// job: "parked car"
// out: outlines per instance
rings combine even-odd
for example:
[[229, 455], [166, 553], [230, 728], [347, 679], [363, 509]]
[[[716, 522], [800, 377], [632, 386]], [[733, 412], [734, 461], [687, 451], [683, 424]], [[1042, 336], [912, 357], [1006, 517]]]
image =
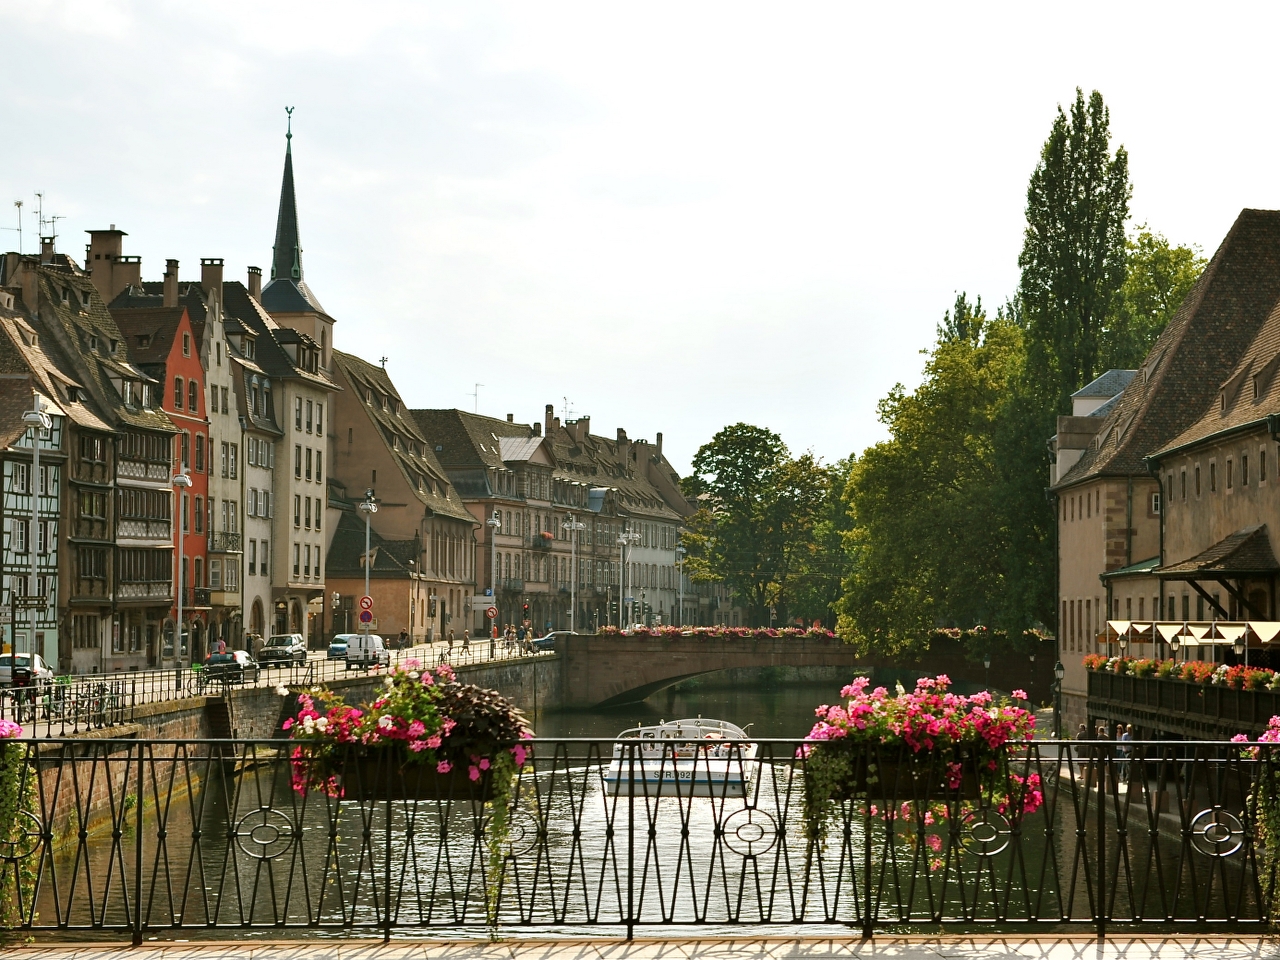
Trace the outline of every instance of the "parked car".
[[359, 667], [367, 669], [375, 665], [390, 666], [390, 654], [381, 636], [370, 634], [348, 635], [348, 641], [346, 657], [346, 668]]
[[39, 654], [20, 653], [16, 655], [7, 653], [0, 655], [0, 685], [9, 686], [13, 684], [13, 672], [16, 664], [20, 682], [24, 674], [28, 675], [30, 681], [36, 685], [53, 682], [54, 673]]
[[532, 641], [532, 645], [535, 650], [544, 651], [554, 650], [556, 645], [556, 637], [573, 636], [579, 635], [573, 631], [552, 631], [543, 637], [537, 638]]
[[305, 664], [307, 657], [307, 650], [302, 635], [297, 633], [271, 636], [259, 653], [258, 662], [264, 666], [278, 666], [288, 663]]
[[249, 682], [256, 683], [260, 676], [261, 667], [246, 650], [239, 650], [225, 653], [212, 653], [207, 656], [200, 677], [201, 686], [216, 681], [238, 684]]
[[326, 659], [345, 659], [347, 654], [349, 643], [352, 638], [358, 636], [354, 634], [340, 634], [334, 636], [328, 648]]

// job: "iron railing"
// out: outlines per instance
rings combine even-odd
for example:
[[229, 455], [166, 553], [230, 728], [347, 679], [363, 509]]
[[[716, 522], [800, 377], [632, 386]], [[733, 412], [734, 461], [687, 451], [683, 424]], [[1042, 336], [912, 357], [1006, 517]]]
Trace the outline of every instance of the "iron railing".
[[[63, 738], [134, 722], [142, 705], [225, 693], [225, 684], [207, 682], [202, 671], [185, 666], [166, 669], [65, 676], [48, 683], [24, 687], [0, 687], [0, 719], [14, 721], [24, 726], [28, 734], [40, 738]], [[305, 663], [260, 664], [261, 669], [234, 686], [314, 685], [352, 677], [359, 671], [348, 671], [345, 660], [310, 659]], [[391, 653], [391, 665], [414, 659], [423, 664], [470, 665], [496, 660], [529, 659], [551, 651], [532, 651], [500, 642], [490, 659], [488, 640], [476, 640], [466, 651], [459, 646], [450, 653], [445, 646], [409, 648]]]
[[[491, 781], [439, 775], [390, 753], [368, 759], [340, 751], [327, 758], [338, 789], [297, 793], [291, 784], [315, 759], [291, 756], [291, 741], [163, 741], [90, 739], [27, 743], [19, 819], [0, 842], [4, 884], [26, 930], [110, 931], [124, 938], [232, 938], [249, 928], [294, 928], [391, 937], [395, 932], [480, 933], [487, 929], [568, 935], [585, 930], [698, 927], [700, 936], [728, 927], [846, 930], [1075, 932], [1264, 931], [1276, 873], [1256, 837], [1255, 777], [1276, 771], [1267, 746], [1257, 758], [1228, 743], [1035, 742], [1004, 747], [998, 761], [1031, 785], [1004, 796], [983, 786], [988, 757], [966, 753], [956, 767], [871, 746], [853, 758], [860, 790], [833, 804], [821, 838], [805, 827], [804, 799], [810, 761], [797, 741], [759, 740], [747, 751], [731, 745], [719, 769], [693, 744], [668, 743], [655, 754], [633, 741], [534, 740], [507, 810], [509, 833], [494, 840]], [[1025, 802], [1038, 787], [1043, 803]]]

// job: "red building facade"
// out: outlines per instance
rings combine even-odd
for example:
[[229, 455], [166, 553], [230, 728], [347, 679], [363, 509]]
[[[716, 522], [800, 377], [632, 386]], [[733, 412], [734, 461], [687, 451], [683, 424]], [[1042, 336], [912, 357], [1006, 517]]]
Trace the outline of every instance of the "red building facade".
[[175, 489], [173, 509], [175, 524], [174, 581], [182, 592], [182, 634], [176, 634], [172, 625], [177, 621], [177, 596], [164, 629], [160, 665], [184, 664], [204, 659], [211, 608], [208, 584], [208, 533], [214, 521], [208, 495], [210, 475], [215, 468], [209, 436], [206, 387], [198, 337], [185, 307], [112, 309], [112, 314], [127, 342], [129, 359], [155, 380], [161, 407], [179, 430], [174, 439], [173, 473], [187, 473], [191, 485]]

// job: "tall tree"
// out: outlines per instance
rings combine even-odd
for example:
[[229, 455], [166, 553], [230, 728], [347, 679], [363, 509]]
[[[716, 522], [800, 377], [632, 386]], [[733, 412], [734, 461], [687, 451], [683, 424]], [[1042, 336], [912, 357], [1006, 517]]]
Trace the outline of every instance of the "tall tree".
[[1007, 590], [1007, 556], [1011, 541], [1002, 469], [994, 444], [1011, 389], [1022, 371], [1023, 339], [1021, 329], [1004, 312], [990, 320], [978, 301], [971, 303], [962, 293], [938, 330], [921, 385], [909, 395], [899, 384], [880, 405], [880, 419], [889, 429], [890, 438], [868, 449], [853, 468], [846, 492], [854, 523], [848, 538], [853, 565], [840, 606], [840, 633], [863, 647], [888, 652], [921, 647], [934, 626], [996, 625]]
[[1028, 187], [1024, 242], [1020, 258], [1020, 305], [1027, 324], [1028, 374], [1044, 392], [1046, 405], [1058, 413], [1067, 411], [1070, 394], [1102, 372], [1104, 325], [1116, 309], [1125, 276], [1125, 225], [1131, 193], [1127, 154], [1122, 145], [1111, 153], [1108, 110], [1099, 91], [1093, 91], [1087, 102], [1079, 88], [1068, 116], [1060, 107]]
[[724, 582], [746, 606], [756, 625], [769, 622], [769, 607], [780, 606], [783, 620], [794, 574], [801, 569], [830, 487], [829, 473], [809, 453], [793, 459], [779, 436], [763, 428], [741, 423], [721, 429], [694, 457], [692, 475], [683, 482], [686, 494], [696, 497], [701, 508], [689, 522], [685, 540], [689, 549], [688, 566], [694, 579]]
[[1127, 242], [1127, 263], [1126, 276], [1120, 292], [1119, 305], [1104, 335], [1104, 368], [1134, 368], [1138, 367], [1208, 263], [1198, 247], [1173, 246], [1161, 233], [1151, 231], [1144, 223]]

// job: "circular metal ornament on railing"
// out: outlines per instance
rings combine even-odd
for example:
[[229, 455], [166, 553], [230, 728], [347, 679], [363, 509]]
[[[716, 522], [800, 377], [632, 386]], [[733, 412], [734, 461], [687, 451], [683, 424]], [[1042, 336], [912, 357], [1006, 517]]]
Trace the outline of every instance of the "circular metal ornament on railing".
[[722, 830], [725, 845], [736, 854], [746, 857], [756, 857], [770, 850], [777, 841], [777, 827], [773, 818], [766, 812], [756, 809], [749, 808], [736, 811], [724, 820]]
[[1205, 856], [1223, 858], [1232, 856], [1244, 846], [1244, 825], [1236, 815], [1218, 805], [1201, 811], [1190, 822], [1190, 841], [1193, 849]]
[[1006, 816], [994, 809], [983, 809], [973, 812], [964, 818], [964, 832], [958, 841], [965, 851], [982, 856], [993, 856], [1002, 852], [1008, 847], [1013, 827]]
[[297, 837], [294, 825], [283, 812], [263, 807], [246, 815], [236, 824], [233, 832], [237, 845], [248, 855], [257, 859], [270, 860], [277, 858], [291, 849]]
[[0, 842], [0, 860], [10, 862], [27, 859], [38, 849], [43, 835], [41, 823], [35, 815], [28, 811], [18, 812], [19, 824], [11, 840]]
[[528, 811], [520, 810], [511, 815], [509, 822], [509, 829], [505, 852], [509, 856], [520, 856], [530, 853], [535, 847], [541, 834], [537, 819]]

